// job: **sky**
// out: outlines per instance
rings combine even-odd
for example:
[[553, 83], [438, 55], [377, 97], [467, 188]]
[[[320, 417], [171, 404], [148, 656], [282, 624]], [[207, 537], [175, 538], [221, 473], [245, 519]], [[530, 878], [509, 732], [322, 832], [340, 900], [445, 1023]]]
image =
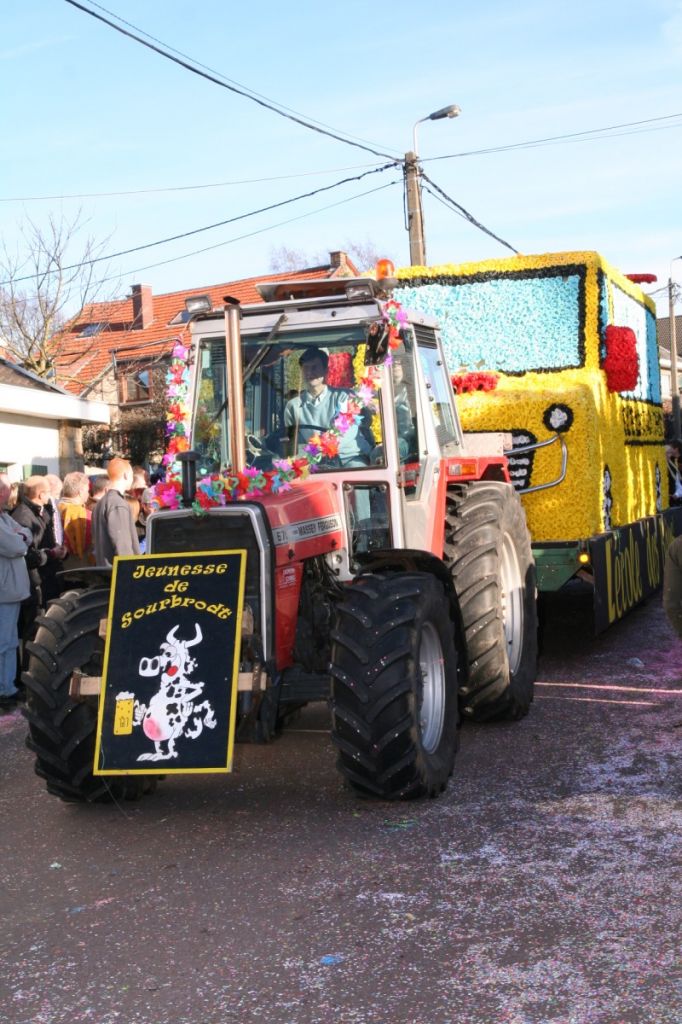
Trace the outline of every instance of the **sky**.
[[[244, 97], [188, 72], [61, 0], [4, 0], [0, 63], [4, 157], [0, 174], [0, 236], [8, 251], [21, 253], [27, 220], [43, 226], [50, 217], [85, 223], [72, 248], [77, 261], [88, 233], [113, 254], [233, 218], [236, 222], [104, 262], [97, 268], [107, 295], [125, 295], [133, 282], [150, 284], [156, 294], [271, 272], [273, 253], [286, 248], [309, 256], [311, 264], [332, 250], [367, 246], [403, 265], [410, 263], [401, 174], [398, 166], [251, 217], [253, 212], [400, 160], [413, 143], [413, 125], [441, 106], [457, 103], [463, 113], [458, 118], [420, 123], [417, 140], [424, 171], [434, 183], [486, 227], [523, 254], [594, 248], [624, 272], [654, 272], [665, 287], [673, 258], [682, 255], [682, 0], [545, 0], [227, 4], [224, 0], [105, 0], [105, 9], [238, 85], [360, 144], [357, 147], [292, 122]], [[510, 250], [428, 194], [424, 195], [425, 238], [429, 265], [512, 256]], [[477, 151], [613, 126], [649, 121], [606, 137], [475, 154]], [[682, 284], [682, 259], [672, 263], [673, 277]], [[116, 21], [88, 0], [81, 3]]]

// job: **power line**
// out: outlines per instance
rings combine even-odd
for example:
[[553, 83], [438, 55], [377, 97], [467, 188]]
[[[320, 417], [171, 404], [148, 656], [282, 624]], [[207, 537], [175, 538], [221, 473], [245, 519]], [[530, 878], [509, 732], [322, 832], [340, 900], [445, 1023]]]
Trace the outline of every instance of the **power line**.
[[427, 176], [422, 173], [422, 180], [427, 182], [433, 189], [425, 188], [429, 193], [451, 208], [457, 213], [485, 233], [513, 252], [518, 255], [519, 251], [476, 219], [471, 213], [449, 196]]
[[65, 0], [65, 2], [109, 26], [121, 34], [137, 42], [168, 60], [174, 62], [192, 73], [236, 94], [243, 96], [262, 107], [266, 108], [291, 121], [318, 133], [371, 153], [384, 159], [393, 159], [390, 155], [367, 145], [357, 142], [319, 126], [310, 121], [286, 112], [268, 101], [264, 100], [242, 88], [221, 80], [215, 75], [202, 70], [156, 45], [118, 25], [75, 0]]
[[[58, 267], [44, 271], [44, 275], [51, 275], [55, 273], [68, 271], [110, 260], [188, 237], [254, 216], [325, 192], [351, 182], [359, 181], [368, 176], [396, 166], [395, 162], [390, 163], [355, 176], [343, 179], [329, 186], [324, 186], [310, 192], [303, 194], [230, 218], [148, 243], [143, 244], [129, 249], [83, 261], [75, 264], [63, 267]], [[0, 282], [0, 286], [36, 279], [36, 273]]]
[[678, 124], [660, 125], [656, 128], [641, 128], [640, 126], [649, 125], [682, 117], [682, 112], [633, 122], [620, 124], [544, 138], [462, 152], [435, 157], [427, 158], [429, 162], [481, 155], [485, 155], [525, 148], [531, 148], [568, 141], [594, 141], [594, 137], [601, 138], [619, 137], [600, 133], [618, 132], [619, 129], [634, 128], [640, 130], [631, 132], [619, 132], [620, 135], [637, 134], [643, 131], [651, 131], [682, 127], [682, 123]]
[[120, 191], [81, 193], [76, 194], [6, 197], [0, 197], [0, 202], [53, 201], [79, 199], [120, 197], [158, 193], [192, 191], [250, 184], [257, 184], [275, 181], [294, 179], [356, 169], [363, 167], [376, 166], [375, 164], [360, 164], [291, 174], [250, 179], [246, 179], [179, 186], [168, 186]]
[[170, 264], [197, 255], [220, 248], [227, 245], [253, 237], [331, 209], [384, 190], [402, 182], [402, 178], [396, 180], [339, 201], [256, 230], [218, 243], [152, 264], [127, 270], [122, 273], [103, 278], [96, 282], [98, 285], [127, 276]]
[[[225, 75], [221, 72], [201, 62], [142, 29], [113, 12], [94, 0], [89, 0], [90, 5], [97, 8], [120, 22], [173, 53], [192, 62], [196, 66], [244, 90], [246, 93], [272, 103], [280, 109], [302, 117], [314, 124], [335, 131], [331, 126], [314, 118], [309, 118], [300, 112], [286, 105], [273, 100], [269, 97], [250, 88]], [[361, 142], [368, 141], [350, 133], [340, 133]]]
[[[212, 189], [301, 178], [371, 166], [366, 163], [283, 175], [176, 186], [169, 186], [100, 192], [0, 197], [0, 203], [77, 200], [95, 198], [108, 198]], [[421, 163], [471, 156], [492, 154], [519, 149], [570, 142], [598, 141], [628, 135], [678, 128], [682, 127], [682, 123], [662, 125], [625, 132], [615, 131], [620, 128], [643, 125], [658, 121], [682, 117], [682, 114], [673, 114], [643, 121], [589, 130], [582, 133], [574, 133], [477, 150], [420, 159]], [[601, 132], [614, 132], [615, 134], [597, 135]]]

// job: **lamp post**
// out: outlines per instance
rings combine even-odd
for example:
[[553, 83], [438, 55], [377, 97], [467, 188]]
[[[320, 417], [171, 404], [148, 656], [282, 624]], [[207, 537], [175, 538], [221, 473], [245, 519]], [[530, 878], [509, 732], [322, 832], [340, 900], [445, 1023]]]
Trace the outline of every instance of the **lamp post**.
[[677, 260], [682, 259], [682, 255], [671, 259], [668, 285], [669, 301], [670, 347], [671, 369], [671, 388], [673, 433], [674, 439], [679, 439], [682, 434], [679, 385], [678, 379], [675, 309], [675, 293], [672, 272], [672, 264]]
[[442, 108], [419, 120], [413, 125], [413, 150], [405, 154], [405, 172], [407, 211], [410, 252], [410, 265], [425, 265], [426, 259], [421, 191], [419, 177], [421, 172], [419, 162], [417, 142], [417, 126], [426, 121], [457, 117], [461, 112], [459, 106], [453, 104]]

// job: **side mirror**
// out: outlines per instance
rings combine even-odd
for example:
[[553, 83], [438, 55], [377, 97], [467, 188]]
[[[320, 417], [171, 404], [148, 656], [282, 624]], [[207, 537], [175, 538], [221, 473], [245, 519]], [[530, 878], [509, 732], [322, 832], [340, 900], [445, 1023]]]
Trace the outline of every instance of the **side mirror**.
[[367, 326], [365, 335], [366, 341], [365, 365], [379, 365], [383, 363], [387, 355], [389, 344], [389, 334], [388, 325], [383, 319], [372, 322]]

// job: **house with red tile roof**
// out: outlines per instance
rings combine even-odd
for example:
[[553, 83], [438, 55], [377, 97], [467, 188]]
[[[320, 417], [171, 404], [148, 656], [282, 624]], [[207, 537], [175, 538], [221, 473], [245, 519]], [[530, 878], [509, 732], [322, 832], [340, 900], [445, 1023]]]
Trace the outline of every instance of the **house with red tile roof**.
[[150, 284], [134, 284], [127, 298], [88, 305], [62, 335], [55, 364], [56, 384], [80, 397], [106, 402], [111, 410], [111, 427], [91, 430], [83, 442], [87, 460], [93, 461], [104, 448], [127, 455], [137, 462], [157, 461], [163, 453], [165, 416], [165, 373], [172, 349], [178, 340], [187, 342], [189, 335], [189, 317], [185, 308], [185, 298], [207, 294], [215, 307], [222, 307], [224, 295], [230, 295], [246, 305], [263, 301], [256, 288], [259, 283], [314, 278], [357, 276], [358, 270], [343, 251], [330, 252], [330, 263], [301, 270], [252, 277], [224, 283], [155, 295]]

